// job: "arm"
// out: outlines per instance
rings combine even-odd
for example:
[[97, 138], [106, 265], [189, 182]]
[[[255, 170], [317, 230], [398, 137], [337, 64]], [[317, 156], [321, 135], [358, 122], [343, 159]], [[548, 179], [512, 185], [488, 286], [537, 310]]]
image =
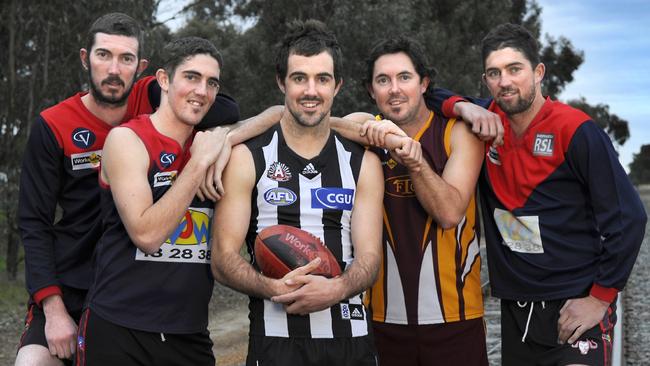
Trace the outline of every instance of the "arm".
[[62, 293], [57, 279], [54, 252], [54, 240], [53, 227], [60, 183], [60, 175], [63, 169], [63, 152], [54, 135], [40, 116], [34, 123], [24, 154], [20, 182], [18, 221], [25, 253], [26, 281], [28, 292], [38, 306], [42, 306], [46, 318], [45, 329], [45, 336], [50, 353], [54, 356], [62, 358], [70, 358], [75, 349], [76, 324], [67, 311], [62, 299]]
[[251, 212], [250, 205], [252, 192], [254, 188], [255, 180], [254, 162], [250, 152], [246, 146], [240, 144], [234, 147], [231, 160], [224, 173], [224, 184], [228, 192], [216, 206], [214, 217], [211, 266], [214, 277], [219, 282], [236, 290], [251, 296], [268, 299], [275, 295], [294, 290], [295, 286], [287, 286], [283, 281], [297, 273], [307, 273], [318, 266], [319, 260], [293, 271], [280, 280], [268, 278], [257, 271], [241, 256], [240, 251], [246, 235]]
[[418, 200], [424, 208], [440, 226], [446, 229], [454, 227], [460, 222], [465, 213], [472, 195], [475, 191], [478, 177], [483, 159], [483, 144], [471, 132], [465, 123], [454, 123], [451, 134], [451, 153], [441, 176], [437, 175], [422, 156], [420, 143], [415, 141], [403, 148], [397, 149], [396, 153], [408, 168]]
[[595, 123], [587, 122], [581, 125], [572, 138], [566, 157], [569, 163], [587, 190], [602, 241], [602, 247], [598, 269], [589, 296], [583, 298], [568, 300], [562, 310], [558, 325], [560, 340], [572, 343], [585, 331], [598, 323], [627, 281], [637, 257], [644, 235], [647, 218], [643, 204], [619, 162], [617, 155], [608, 136]]
[[295, 291], [281, 296], [272, 297], [272, 301], [284, 303], [287, 313], [304, 314], [322, 310], [362, 292], [374, 283], [381, 261], [382, 212], [383, 194], [383, 174], [377, 155], [366, 150], [364, 157], [357, 187], [351, 221], [351, 233], [354, 250], [354, 262], [338, 277], [329, 279], [322, 276], [309, 275], [297, 276], [287, 281], [291, 285], [302, 286]]
[[136, 246], [146, 253], [155, 253], [181, 220], [196, 193], [198, 186], [203, 179], [208, 166], [214, 163], [225, 138], [226, 130], [199, 132], [195, 135], [190, 151], [192, 156], [178, 176], [171, 188], [154, 204], [147, 176], [149, 157], [144, 144], [131, 129], [117, 127], [110, 132], [105, 142], [101, 170], [102, 179], [111, 186], [111, 192], [121, 219], [130, 237]]

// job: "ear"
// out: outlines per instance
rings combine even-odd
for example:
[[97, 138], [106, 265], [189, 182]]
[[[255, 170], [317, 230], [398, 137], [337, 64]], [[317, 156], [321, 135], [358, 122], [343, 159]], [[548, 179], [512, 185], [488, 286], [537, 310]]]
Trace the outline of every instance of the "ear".
[[88, 52], [85, 48], [81, 48], [79, 52], [81, 62], [82, 66], [85, 70], [88, 70], [89, 69], [89, 65]]
[[484, 85], [487, 86], [487, 78], [485, 73], [483, 73], [481, 77], [481, 80]]
[[163, 69], [161, 68], [156, 71], [156, 77], [157, 81], [163, 92], [168, 92], [169, 86], [169, 82], [170, 82], [168, 73]]
[[376, 100], [374, 91], [373, 90], [372, 85], [371, 83], [367, 83], [365, 86], [368, 93], [370, 97], [374, 100]]
[[426, 76], [421, 80], [420, 85], [421, 90], [420, 93], [423, 94], [424, 94], [428, 87], [430, 82], [430, 78], [427, 76]]
[[148, 66], [149, 62], [147, 59], [141, 59], [139, 62], [137, 72], [137, 76], [140, 76], [145, 70]]
[[545, 66], [543, 63], [539, 63], [534, 69], [535, 83], [538, 84], [543, 80], [545, 73]]
[[342, 77], [337, 85], [336, 85], [334, 93], [334, 96], [336, 96], [340, 90], [344, 82], [344, 80]]
[[283, 94], [286, 94], [285, 86], [283, 81], [282, 81], [278, 75], [276, 75], [276, 81], [279, 88]]

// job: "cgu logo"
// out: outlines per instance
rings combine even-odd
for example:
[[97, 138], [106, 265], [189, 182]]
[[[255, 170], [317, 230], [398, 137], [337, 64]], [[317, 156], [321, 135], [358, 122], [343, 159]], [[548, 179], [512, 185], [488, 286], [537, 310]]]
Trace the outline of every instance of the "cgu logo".
[[386, 194], [395, 197], [414, 197], [415, 193], [413, 183], [409, 175], [402, 175], [393, 177], [387, 179], [385, 184]]
[[324, 188], [311, 189], [311, 196], [312, 200], [311, 204], [311, 208], [346, 210], [352, 210], [354, 194], [354, 189], [322, 187]]
[[186, 212], [184, 217], [179, 225], [172, 233], [165, 243], [175, 245], [193, 245], [206, 244], [210, 242], [211, 222], [212, 224], [211, 216], [203, 212], [189, 209]]
[[84, 128], [78, 128], [73, 131], [72, 138], [74, 145], [80, 148], [84, 149], [88, 148], [94, 144], [96, 138], [94, 133], [88, 129]]
[[173, 163], [175, 161], [176, 155], [172, 153], [167, 153], [163, 151], [160, 155], [160, 161], [163, 167], [166, 168], [170, 167]]

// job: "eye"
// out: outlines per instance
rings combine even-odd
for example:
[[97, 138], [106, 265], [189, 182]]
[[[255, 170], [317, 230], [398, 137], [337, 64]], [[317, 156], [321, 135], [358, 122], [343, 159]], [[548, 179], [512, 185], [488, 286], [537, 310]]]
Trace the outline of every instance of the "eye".
[[135, 62], [135, 57], [131, 55], [124, 55], [122, 58], [123, 62], [129, 64], [131, 64]]
[[519, 73], [522, 69], [520, 66], [511, 66], [508, 70], [510, 74], [515, 74]]
[[375, 79], [375, 80], [378, 85], [387, 85], [389, 83], [389, 79], [388, 78], [384, 76], [381, 76]]
[[100, 58], [104, 59], [104, 58], [108, 57], [108, 52], [107, 52], [103, 50], [98, 50], [97, 52], [96, 50], [96, 55]]
[[401, 81], [408, 81], [412, 79], [412, 76], [408, 74], [401, 74], [399, 77]]
[[305, 81], [305, 77], [301, 75], [297, 75], [293, 77], [293, 81], [296, 83], [301, 83]]
[[322, 84], [327, 84], [330, 80], [331, 79], [327, 76], [320, 76], [319, 78], [319, 82]]
[[219, 90], [220, 86], [219, 82], [215, 80], [209, 80], [208, 82], [208, 86], [217, 90]]
[[486, 72], [486, 78], [491, 79], [496, 79], [500, 77], [500, 71], [495, 69], [491, 69]]
[[185, 74], [185, 77], [186, 79], [191, 81], [196, 79], [196, 75], [192, 74]]

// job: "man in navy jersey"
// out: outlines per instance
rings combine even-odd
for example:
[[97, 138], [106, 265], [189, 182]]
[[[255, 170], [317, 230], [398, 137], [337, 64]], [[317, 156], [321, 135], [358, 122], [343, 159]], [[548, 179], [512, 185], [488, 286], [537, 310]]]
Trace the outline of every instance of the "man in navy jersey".
[[[502, 361], [504, 365], [563, 365], [574, 364], [607, 365], [611, 362], [612, 330], [615, 320], [615, 303], [618, 292], [624, 287], [635, 262], [643, 237], [647, 218], [638, 195], [624, 171], [608, 136], [585, 113], [542, 96], [541, 85], [546, 68], [539, 60], [537, 42], [522, 25], [504, 24], [493, 29], [482, 41], [483, 79], [494, 99], [479, 102], [500, 117], [503, 127], [486, 124], [485, 135], [497, 136], [502, 130], [504, 139], [503, 146], [486, 146], [486, 158], [480, 182], [492, 293], [501, 299], [502, 333]], [[474, 106], [451, 97], [442, 106], [447, 115], [457, 112], [469, 120]]]
[[[276, 60], [276, 75], [278, 86], [285, 95], [285, 111], [279, 124], [256, 138], [236, 147], [224, 175], [224, 187], [227, 193], [217, 207], [214, 228], [215, 241], [212, 259], [213, 271], [217, 280], [250, 296], [250, 326], [247, 365], [376, 365], [376, 354], [369, 332], [369, 320], [360, 294], [372, 284], [380, 264], [381, 216], [381, 203], [383, 195], [382, 172], [377, 156], [330, 130], [330, 111], [333, 100], [341, 85], [341, 52], [335, 37], [321, 22], [311, 21], [291, 23], [289, 31], [281, 43]], [[330, 278], [308, 274], [315, 262], [295, 270], [280, 280], [266, 277], [240, 255], [241, 243], [246, 242], [252, 259], [254, 238], [259, 231], [276, 223], [298, 227], [319, 237], [335, 256], [344, 270], [341, 276]], [[280, 192], [286, 200], [274, 199]], [[342, 197], [331, 203], [329, 197]]]
[[[111, 128], [140, 114], [153, 112], [160, 102], [160, 88], [154, 77], [137, 78], [148, 64], [142, 56], [142, 32], [137, 22], [125, 14], [111, 13], [98, 18], [89, 29], [87, 36], [87, 47], [80, 50], [82, 66], [87, 70], [90, 92], [78, 94], [42, 112], [35, 121], [25, 151], [20, 184], [19, 225], [25, 250], [26, 283], [30, 297], [23, 335], [20, 343], [15, 365], [61, 365], [60, 359], [69, 359], [74, 351], [76, 340], [76, 327], [87, 291], [92, 279], [91, 256], [99, 235], [99, 188], [97, 184], [97, 172], [101, 158], [104, 139]], [[200, 126], [205, 128], [238, 121], [239, 107], [231, 98], [220, 94]], [[211, 185], [206, 194], [214, 199], [216, 190]], [[56, 206], [61, 207], [62, 217], [55, 221]], [[237, 136], [231, 136], [231, 142], [236, 142]]]
[[161, 364], [192, 365], [213, 365], [212, 343], [207, 330], [207, 307], [212, 291], [213, 283], [209, 267], [209, 225], [213, 210], [195, 199], [198, 187], [205, 177], [208, 167], [214, 164], [226, 140], [227, 129], [218, 128], [213, 131], [193, 132], [217, 96], [222, 59], [214, 46], [207, 40], [191, 37], [173, 41], [163, 49], [163, 67], [156, 72], [156, 78], [162, 90], [160, 108], [152, 115], [142, 115], [111, 131], [106, 138], [101, 169], [103, 232], [96, 249], [95, 278], [88, 295], [88, 308], [81, 319], [78, 343], [77, 365], [156, 365]]

